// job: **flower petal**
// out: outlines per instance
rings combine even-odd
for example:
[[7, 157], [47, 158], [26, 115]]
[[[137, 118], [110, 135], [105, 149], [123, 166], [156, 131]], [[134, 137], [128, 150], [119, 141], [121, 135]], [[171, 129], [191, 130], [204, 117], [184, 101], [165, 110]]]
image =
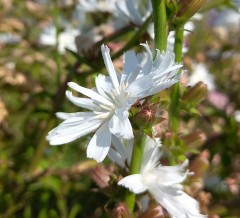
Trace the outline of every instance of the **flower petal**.
[[110, 120], [109, 124], [109, 128], [112, 134], [116, 135], [118, 137], [126, 139], [130, 139], [133, 138], [133, 132], [131, 124], [128, 118], [128, 117], [120, 119], [118, 116], [115, 115], [114, 114]]
[[101, 162], [104, 160], [108, 153], [110, 148], [111, 142], [111, 134], [108, 127], [108, 122], [106, 122], [100, 127], [94, 135], [89, 144], [87, 150], [87, 157], [95, 159], [97, 162]]
[[150, 75], [146, 75], [146, 76], [139, 78], [135, 80], [126, 88], [126, 92], [128, 92], [130, 96], [136, 98], [140, 99], [144, 97], [149, 96], [149, 90], [153, 87], [153, 83], [152, 78]]
[[122, 158], [122, 159], [126, 160], [128, 159], [128, 155], [127, 150], [124, 144], [123, 143], [123, 139], [121, 139], [113, 135], [112, 138], [112, 143], [117, 152]]
[[155, 175], [157, 175], [159, 179], [159, 183], [160, 183], [163, 185], [168, 185], [166, 186], [177, 184], [183, 182], [187, 177], [188, 176], [192, 174], [187, 170], [186, 172], [185, 168], [187, 164], [188, 160], [187, 159], [184, 163], [176, 166], [161, 166], [161, 165], [154, 169], [154, 170]]
[[123, 158], [117, 151], [112, 148], [111, 147], [108, 153], [108, 157], [112, 162], [117, 164], [118, 165], [123, 168], [125, 167], [125, 159], [123, 159]]
[[121, 79], [121, 82], [123, 82], [127, 85], [134, 81], [137, 78], [140, 68], [136, 55], [134, 51], [130, 50], [130, 51], [125, 52], [123, 58], [123, 62], [124, 66], [123, 67], [123, 71]]
[[182, 191], [180, 189], [177, 194], [178, 195], [171, 195], [171, 189], [169, 193], [167, 189], [163, 189], [163, 187], [159, 187], [153, 186], [149, 190], [159, 204], [160, 204], [168, 211], [171, 216], [171, 217], [182, 218], [202, 218], [207, 217], [199, 213], [199, 205], [197, 201]]
[[77, 106], [85, 108], [91, 110], [96, 110], [97, 106], [98, 105], [94, 104], [92, 99], [86, 98], [82, 98], [76, 97], [72, 95], [72, 92], [67, 90], [66, 92], [66, 96], [71, 102]]
[[105, 104], [111, 106], [113, 105], [110, 101], [100, 95], [92, 90], [85, 88], [73, 82], [69, 82], [68, 85], [70, 87], [78, 92], [79, 92], [97, 101], [97, 102]]
[[107, 99], [111, 101], [108, 95], [107, 95], [109, 92], [110, 94], [113, 89], [113, 84], [111, 82], [110, 78], [105, 76], [105, 75], [100, 74], [96, 77], [95, 81], [97, 90], [99, 94], [103, 96]]
[[93, 131], [98, 128], [101, 124], [103, 120], [100, 120], [95, 117], [88, 118], [80, 117], [71, 117], [63, 122], [58, 126], [49, 132], [46, 138], [49, 142], [50, 140], [50, 145], [59, 145], [67, 143], [75, 140], [76, 139], [81, 137]]
[[114, 87], [118, 92], [119, 90], [119, 83], [116, 72], [111, 59], [110, 55], [110, 51], [108, 47], [104, 45], [102, 45], [101, 48], [102, 53], [105, 65], [107, 69], [109, 75], [112, 81]]
[[82, 112], [69, 113], [61, 112], [57, 112], [56, 115], [59, 119], [66, 120], [72, 117], [77, 117], [79, 114], [80, 113]]
[[118, 182], [118, 186], [119, 185], [123, 186], [129, 189], [130, 191], [135, 193], [136, 194], [142, 193], [146, 191], [147, 189], [147, 188], [142, 182], [141, 175], [139, 174], [132, 174], [134, 175], [130, 175], [126, 177], [125, 177]]

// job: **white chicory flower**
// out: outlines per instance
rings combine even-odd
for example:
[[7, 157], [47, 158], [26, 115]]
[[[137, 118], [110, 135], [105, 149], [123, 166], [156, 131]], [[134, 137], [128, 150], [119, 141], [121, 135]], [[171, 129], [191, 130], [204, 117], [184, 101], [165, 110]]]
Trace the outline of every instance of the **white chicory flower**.
[[71, 91], [66, 91], [67, 98], [74, 104], [89, 110], [88, 112], [66, 113], [57, 113], [58, 117], [64, 120], [59, 126], [50, 131], [47, 137], [51, 145], [58, 145], [67, 143], [77, 139], [91, 132], [96, 131], [87, 148], [87, 157], [92, 158], [99, 162], [104, 160], [109, 151], [112, 140], [112, 135], [122, 139], [129, 139], [133, 138], [133, 132], [131, 124], [128, 117], [129, 114], [128, 109], [137, 101], [167, 88], [178, 81], [180, 76], [178, 70], [182, 65], [174, 65], [174, 53], [163, 53], [157, 52], [155, 59], [147, 44], [143, 44], [147, 52], [147, 56], [136, 55], [133, 51], [124, 52], [124, 63], [122, 75], [117, 73], [110, 58], [110, 51], [107, 46], [102, 45], [101, 49], [105, 65], [107, 69], [109, 76], [100, 74], [96, 79], [96, 90], [91, 90], [80, 86], [73, 82], [68, 83], [68, 86], [74, 90], [88, 97], [88, 98], [74, 97]]
[[189, 86], [193, 86], [199, 82], [201, 81], [207, 85], [209, 91], [212, 91], [216, 89], [216, 85], [214, 80], [214, 76], [211, 74], [209, 72], [207, 65], [203, 63], [193, 63], [192, 66], [192, 73], [189, 78], [189, 82], [188, 84]]
[[155, 200], [165, 208], [173, 218], [200, 218], [207, 217], [199, 213], [199, 206], [197, 201], [182, 191], [183, 187], [180, 183], [181, 183], [185, 180], [187, 176], [193, 174], [188, 171], [184, 170], [188, 163], [187, 159], [183, 164], [175, 166], [163, 166], [159, 163], [160, 155], [159, 146], [155, 141], [148, 137], [146, 144], [140, 173], [127, 176], [120, 180], [117, 184], [127, 188], [136, 194], [142, 193], [146, 191], [149, 191], [151, 195], [155, 198]]
[[152, 6], [151, 1], [139, 0], [130, 0], [132, 1], [127, 0], [123, 0], [121, 1], [117, 1], [116, 4], [116, 8], [118, 13], [123, 17], [134, 24], [139, 26], [143, 24], [146, 19], [151, 15], [152, 11]]
[[[58, 34], [58, 49], [59, 53], [64, 54], [66, 51], [66, 49], [69, 49], [75, 52], [77, 52], [77, 48], [75, 43], [75, 39], [80, 33], [80, 31], [78, 29], [68, 28], [66, 30]], [[51, 25], [43, 29], [42, 33], [41, 34], [40, 33], [39, 44], [49, 46], [55, 46], [57, 43], [57, 31], [55, 26], [53, 25]]]
[[115, 4], [116, 0], [80, 0], [79, 3], [84, 11], [89, 12], [106, 12], [113, 13], [114, 10], [115, 12]]

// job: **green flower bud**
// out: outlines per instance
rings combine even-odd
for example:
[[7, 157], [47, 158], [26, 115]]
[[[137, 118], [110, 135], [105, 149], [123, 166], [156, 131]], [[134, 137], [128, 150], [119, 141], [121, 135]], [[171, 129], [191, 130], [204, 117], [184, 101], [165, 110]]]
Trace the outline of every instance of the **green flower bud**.
[[198, 82], [195, 86], [188, 88], [187, 90], [184, 94], [181, 99], [184, 104], [185, 107], [194, 107], [198, 105], [203, 99], [207, 93], [208, 92], [207, 85], [202, 82]]
[[156, 113], [155, 109], [147, 106], [145, 107], [143, 107], [136, 115], [132, 117], [131, 122], [132, 120], [133, 126], [137, 129], [145, 129], [149, 128], [158, 123], [162, 120], [158, 118], [156, 118]]
[[194, 174], [191, 178], [192, 179], [203, 178], [203, 177], [206, 173], [208, 169], [209, 165], [209, 162], [207, 158], [203, 156], [198, 156], [198, 157], [194, 159], [189, 168], [190, 171], [195, 173]]
[[176, 28], [183, 25], [204, 5], [202, 4], [205, 4], [207, 0], [179, 0], [177, 4], [177, 9], [178, 7], [177, 13], [174, 19], [173, 20], [173, 27]]
[[204, 144], [206, 140], [206, 136], [203, 132], [199, 131], [195, 131], [197, 132], [194, 132], [184, 136], [181, 136], [180, 139], [184, 141], [187, 146], [194, 149], [198, 148]]

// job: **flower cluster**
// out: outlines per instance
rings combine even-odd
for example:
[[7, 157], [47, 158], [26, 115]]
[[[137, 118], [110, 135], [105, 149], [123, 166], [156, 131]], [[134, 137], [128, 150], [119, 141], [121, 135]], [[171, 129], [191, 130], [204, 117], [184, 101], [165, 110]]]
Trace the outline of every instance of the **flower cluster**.
[[[169, 87], [178, 81], [181, 75], [178, 71], [183, 66], [174, 63], [174, 55], [171, 51], [161, 53], [158, 49], [153, 53], [147, 44], [140, 44], [146, 49], [144, 53], [137, 54], [133, 51], [128, 51], [124, 53], [122, 74], [117, 72], [110, 57], [110, 51], [108, 47], [104, 45], [100, 46], [103, 58], [108, 74], [108, 76], [101, 74], [97, 76], [95, 82], [97, 86], [93, 89], [87, 89], [73, 82], [67, 83], [70, 88], [86, 96], [87, 97], [75, 97], [71, 91], [66, 91], [66, 97], [75, 105], [88, 110], [83, 112], [69, 113], [58, 112], [56, 116], [64, 120], [61, 124], [49, 132], [47, 138], [51, 145], [58, 145], [68, 143], [81, 137], [89, 133], [96, 131], [89, 143], [87, 149], [87, 157], [92, 158], [99, 162], [103, 161], [107, 155], [115, 163], [124, 168], [130, 164], [133, 151], [134, 133], [129, 117], [129, 111], [134, 104], [140, 101], [144, 102], [145, 98], [155, 94]], [[128, 176], [120, 180], [117, 184], [127, 188], [131, 191], [137, 194], [147, 191], [155, 198], [157, 202], [166, 208], [172, 217], [205, 217], [199, 213], [198, 202], [182, 191], [182, 185], [180, 185], [191, 173], [184, 170], [188, 161], [185, 161], [182, 165], [174, 166], [163, 166], [159, 164], [161, 142], [148, 137], [145, 147], [144, 156], [140, 173]]]

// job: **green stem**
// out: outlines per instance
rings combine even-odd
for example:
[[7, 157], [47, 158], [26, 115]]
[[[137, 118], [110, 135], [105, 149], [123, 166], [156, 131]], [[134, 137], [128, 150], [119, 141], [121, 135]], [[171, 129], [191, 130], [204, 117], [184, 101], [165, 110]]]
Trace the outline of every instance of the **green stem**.
[[152, 0], [153, 13], [154, 25], [155, 43], [155, 47], [161, 51], [166, 51], [167, 44], [168, 26], [167, 20], [166, 9], [165, 0]]
[[[130, 169], [129, 175], [136, 174], [138, 174], [140, 170], [142, 159], [144, 148], [146, 137], [146, 135], [142, 132], [138, 132], [135, 136], [135, 143], [133, 149], [132, 156], [131, 160]], [[125, 199], [125, 202], [131, 212], [133, 212], [135, 203], [135, 194], [131, 192], [128, 192]]]
[[183, 38], [184, 26], [181, 27], [176, 30], [175, 37], [174, 51], [175, 55], [175, 62], [178, 63], [182, 62], [182, 54], [183, 42]]
[[[173, 87], [171, 94], [171, 101], [169, 111], [169, 126], [171, 130], [175, 132], [178, 130], [179, 124], [179, 100], [180, 96], [179, 89], [179, 83], [176, 83]], [[182, 55], [183, 39], [184, 25], [176, 30], [175, 37], [174, 51], [175, 55], [175, 61], [176, 63], [180, 63], [182, 60]], [[180, 70], [179, 73], [181, 73]]]

